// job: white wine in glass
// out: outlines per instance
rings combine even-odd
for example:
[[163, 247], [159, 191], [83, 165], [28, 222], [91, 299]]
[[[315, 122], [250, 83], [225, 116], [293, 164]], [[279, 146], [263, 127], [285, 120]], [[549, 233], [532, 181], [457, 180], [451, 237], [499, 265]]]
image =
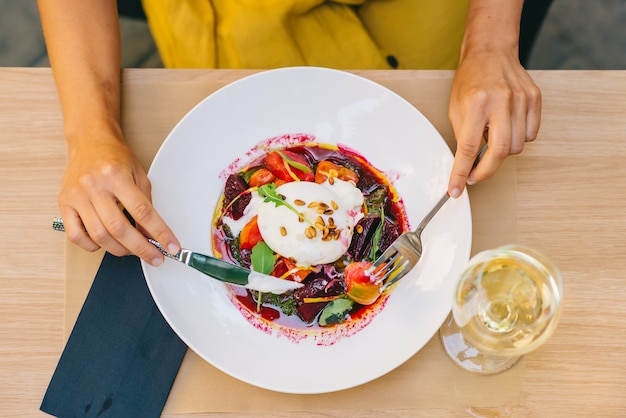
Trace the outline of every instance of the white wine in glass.
[[460, 366], [470, 371], [483, 374], [499, 373], [515, 365], [521, 356], [534, 350], [546, 341], [555, 329], [560, 311], [562, 292], [562, 281], [560, 273], [556, 266], [542, 254], [532, 249], [517, 245], [508, 245], [491, 250], [483, 251], [472, 258], [457, 284], [452, 312], [440, 330], [441, 341], [448, 355]]

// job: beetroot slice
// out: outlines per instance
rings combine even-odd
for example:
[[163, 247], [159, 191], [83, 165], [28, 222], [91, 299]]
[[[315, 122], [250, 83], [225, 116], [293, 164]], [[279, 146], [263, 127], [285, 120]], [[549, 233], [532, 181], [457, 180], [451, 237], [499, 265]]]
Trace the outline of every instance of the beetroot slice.
[[236, 197], [237, 199], [230, 208], [230, 212], [233, 219], [236, 220], [240, 219], [243, 215], [244, 211], [251, 199], [251, 195], [248, 193], [241, 195], [244, 192], [250, 187], [241, 176], [236, 174], [232, 174], [227, 178], [224, 190], [224, 206], [226, 207], [231, 204]]
[[360, 220], [357, 225], [357, 229], [361, 230], [360, 234], [355, 231], [353, 235], [352, 240], [348, 249], [347, 254], [354, 260], [360, 260], [364, 259], [366, 254], [368, 253], [371, 246], [373, 235], [380, 222], [380, 216], [369, 216]]
[[312, 273], [306, 282], [305, 286], [294, 291], [294, 298], [296, 302], [296, 313], [305, 323], [311, 323], [319, 313], [329, 302], [321, 302], [305, 303], [303, 298], [326, 297], [337, 296], [345, 293], [345, 284], [342, 280], [336, 279], [330, 279], [323, 274], [313, 277], [316, 273]]
[[387, 219], [385, 219], [381, 236], [378, 246], [379, 253], [383, 252], [398, 238], [400, 234], [398, 226], [392, 222]]

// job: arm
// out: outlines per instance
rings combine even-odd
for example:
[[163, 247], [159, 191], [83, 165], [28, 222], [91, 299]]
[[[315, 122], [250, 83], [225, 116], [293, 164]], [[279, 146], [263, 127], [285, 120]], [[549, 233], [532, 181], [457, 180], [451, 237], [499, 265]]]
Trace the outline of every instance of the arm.
[[[518, 53], [520, 17], [524, 0], [470, 0], [466, 28], [461, 51], [460, 61], [453, 82], [450, 102], [449, 115], [457, 141], [457, 149], [448, 189], [451, 196], [458, 197], [466, 184], [473, 184], [491, 177], [507, 156], [520, 153], [523, 149], [525, 142], [535, 140], [539, 129], [541, 109], [541, 93], [520, 63]], [[484, 134], [489, 143], [488, 152], [473, 171], [472, 165]]]
[[[94, 251], [101, 247], [116, 255], [135, 254], [154, 265], [162, 264], [163, 254], [146, 241], [145, 234], [154, 238], [176, 253], [180, 245], [173, 234], [153, 208], [150, 199], [150, 184], [145, 172], [125, 142], [120, 127], [120, 40], [116, 2], [111, 0], [86, 1], [82, 0], [38, 0], [42, 24], [64, 116], [64, 126], [68, 149], [68, 163], [59, 197], [60, 210], [70, 240], [87, 250]], [[126, 209], [137, 223], [138, 229], [133, 228], [121, 211], [120, 204]]]

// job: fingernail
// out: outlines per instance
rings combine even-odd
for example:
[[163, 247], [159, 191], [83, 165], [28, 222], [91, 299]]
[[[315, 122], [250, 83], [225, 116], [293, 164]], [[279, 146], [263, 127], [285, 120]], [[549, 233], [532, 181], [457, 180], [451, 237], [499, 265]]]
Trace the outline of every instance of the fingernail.
[[160, 258], [153, 258], [150, 264], [154, 267], [159, 267], [162, 263], [164, 261]]
[[179, 247], [175, 244], [173, 243], [171, 243], [167, 245], [167, 249], [168, 253], [172, 254], [176, 254], [180, 251]]
[[454, 198], [458, 198], [461, 194], [461, 189], [457, 188], [453, 188], [451, 192], [450, 196]]
[[476, 184], [476, 180], [472, 177], [470, 176], [467, 180], [467, 184], [471, 186], [472, 185]]

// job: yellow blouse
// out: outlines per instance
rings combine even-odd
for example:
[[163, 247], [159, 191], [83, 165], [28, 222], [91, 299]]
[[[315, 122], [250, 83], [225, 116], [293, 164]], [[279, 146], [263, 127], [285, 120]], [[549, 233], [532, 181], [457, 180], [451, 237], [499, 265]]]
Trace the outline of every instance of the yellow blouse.
[[263, 69], [301, 65], [308, 65], [344, 69], [386, 69], [390, 68], [419, 69], [454, 69], [457, 64], [467, 11], [467, 0], [142, 0], [149, 25], [165, 66], [173, 68], [244, 68]]

